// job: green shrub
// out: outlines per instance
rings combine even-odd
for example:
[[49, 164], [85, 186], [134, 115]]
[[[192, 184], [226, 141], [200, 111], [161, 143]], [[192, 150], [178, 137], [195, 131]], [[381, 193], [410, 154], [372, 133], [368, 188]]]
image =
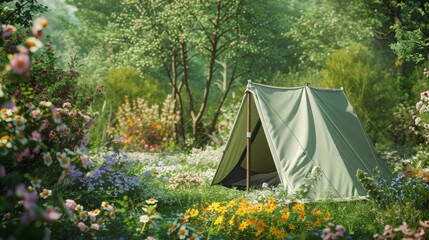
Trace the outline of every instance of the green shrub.
[[397, 100], [391, 79], [391, 76], [378, 64], [376, 59], [368, 48], [359, 44], [354, 44], [347, 48], [339, 50], [332, 54], [326, 63], [326, 68], [321, 71], [323, 78], [320, 85], [324, 87], [335, 88], [343, 88], [350, 100], [368, 133], [375, 142], [384, 136], [383, 132], [387, 126], [391, 126], [391, 118], [388, 113], [395, 104]]

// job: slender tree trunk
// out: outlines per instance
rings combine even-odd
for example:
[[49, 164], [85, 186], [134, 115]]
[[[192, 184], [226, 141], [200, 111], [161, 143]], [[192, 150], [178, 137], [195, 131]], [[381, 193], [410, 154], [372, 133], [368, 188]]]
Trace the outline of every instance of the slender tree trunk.
[[183, 109], [183, 105], [182, 98], [180, 93], [182, 84], [178, 84], [177, 78], [178, 80], [177, 65], [177, 58], [176, 54], [173, 54], [171, 62], [172, 68], [172, 90], [173, 100], [174, 98], [176, 103], [175, 106], [174, 113], [179, 115], [179, 122], [177, 123], [175, 127], [175, 131], [177, 136], [176, 141], [176, 143], [180, 145], [184, 145], [185, 137], [184, 118], [183, 113], [184, 113]]
[[237, 65], [236, 63], [234, 67], [230, 77], [228, 81], [227, 69], [227, 65], [225, 63], [224, 67], [223, 80], [223, 90], [222, 88], [223, 95], [222, 95], [220, 103], [218, 105], [210, 125], [208, 132], [209, 133], [213, 135], [216, 131], [216, 127], [221, 114], [221, 111], [225, 101], [228, 95], [232, 85], [234, 81], [237, 77], [236, 76], [236, 71]]

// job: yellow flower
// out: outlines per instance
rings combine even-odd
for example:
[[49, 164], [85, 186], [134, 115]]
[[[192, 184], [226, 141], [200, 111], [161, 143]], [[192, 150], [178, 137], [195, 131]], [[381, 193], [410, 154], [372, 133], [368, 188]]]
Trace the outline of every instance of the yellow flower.
[[214, 223], [216, 225], [220, 225], [224, 220], [224, 216], [222, 215], [221, 215], [217, 217]]
[[190, 217], [194, 217], [198, 216], [199, 212], [197, 209], [191, 208], [187, 210], [186, 213], [188, 215], [190, 215]]
[[248, 225], [247, 221], [242, 221], [239, 226], [239, 230], [242, 231], [244, 231], [247, 227], [249, 224]]
[[258, 229], [254, 234], [257, 238], [260, 234], [261, 236], [261, 234], [263, 231], [263, 229]]
[[303, 212], [304, 210], [304, 205], [300, 203], [296, 203], [298, 204], [295, 204], [292, 208], [293, 211], [298, 212]]
[[325, 220], [326, 221], [328, 221], [330, 218], [330, 214], [331, 213], [327, 212], [324, 214]]
[[254, 212], [258, 212], [259, 213], [263, 211], [263, 205], [264, 204], [260, 203], [254, 207]]
[[234, 224], [235, 216], [236, 215], [232, 215], [232, 216], [229, 221], [229, 225], [233, 225]]
[[218, 207], [219, 209], [220, 203], [218, 202], [214, 202], [209, 206], [207, 207], [207, 211], [217, 211]]
[[263, 220], [264, 219], [259, 219], [257, 223], [257, 225], [258, 229], [262, 229], [262, 230], [267, 227], [267, 226]]
[[251, 216], [249, 216], [247, 220], [248, 225], [251, 226], [256, 226], [256, 220]]
[[274, 237], [275, 235], [277, 239], [284, 239], [286, 236], [286, 234], [284, 230], [282, 228], [281, 230], [276, 228], [277, 227], [270, 227], [270, 231], [272, 235], [273, 233]]
[[269, 213], [272, 213], [277, 207], [277, 205], [273, 202], [271, 202], [265, 205], [265, 211]]
[[227, 209], [227, 208], [223, 206], [219, 206], [221, 207], [218, 207], [217, 212], [222, 213], [220, 214], [225, 214], [225, 213]]
[[300, 212], [299, 217], [299, 219], [303, 220], [305, 216], [305, 212]]
[[276, 202], [274, 198], [273, 197], [269, 197], [267, 199], [269, 204], [270, 203], [275, 203]]
[[284, 209], [282, 213], [282, 219], [281, 217], [282, 223], [283, 223], [287, 222], [289, 217], [290, 213], [288, 209]]
[[237, 215], [240, 216], [244, 216], [248, 211], [249, 210], [245, 207], [240, 207], [236, 212]]
[[228, 208], [232, 208], [237, 205], [236, 201], [235, 200], [231, 200], [227, 205]]
[[294, 231], [296, 227], [295, 226], [295, 225], [291, 223], [290, 225], [289, 223], [289, 229], [292, 231]]
[[323, 215], [323, 213], [319, 210], [316, 211], [312, 214], [317, 215]]
[[317, 228], [319, 227], [321, 222], [319, 218], [317, 218], [314, 225], [316, 229]]
[[282, 230], [278, 230], [276, 236], [278, 239], [285, 239], [286, 238], [286, 234], [285, 230], [281, 229]]

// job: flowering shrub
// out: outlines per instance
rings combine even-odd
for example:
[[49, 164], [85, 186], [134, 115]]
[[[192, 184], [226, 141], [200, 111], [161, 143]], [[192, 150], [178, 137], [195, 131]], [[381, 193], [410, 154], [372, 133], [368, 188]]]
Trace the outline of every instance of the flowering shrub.
[[[129, 194], [138, 189], [140, 180], [139, 175], [139, 167], [136, 165], [138, 161], [128, 158], [126, 154], [118, 154], [110, 152], [105, 153], [101, 153], [92, 157], [92, 170], [89, 172], [85, 172], [73, 167], [70, 170], [70, 178], [65, 182], [67, 186], [82, 194], [87, 193], [92, 196], [94, 192], [98, 192], [97, 197], [101, 197], [104, 199], [109, 198], [113, 199], [120, 195]], [[87, 199], [94, 199], [94, 197], [88, 196]]]
[[[49, 95], [39, 98], [44, 90], [36, 89], [37, 85], [44, 86], [52, 86], [49, 82], [52, 76], [46, 72], [37, 73], [37, 62], [29, 63], [42, 55], [40, 52], [42, 47], [43, 29], [49, 24], [45, 18], [37, 18], [31, 31], [32, 36], [20, 32], [12, 25], [0, 25], [1, 36], [0, 47], [7, 51], [1, 51], [0, 58], [2, 85], [0, 90], [0, 214], [3, 220], [0, 238], [41, 239], [49, 235], [49, 228], [65, 214], [61, 210], [61, 201], [51, 199], [57, 181], [62, 182], [74, 165], [83, 169], [89, 166], [89, 156], [82, 152], [82, 148], [87, 145], [87, 130], [95, 120], [75, 105], [69, 102], [55, 98], [55, 94]], [[68, 90], [60, 93], [69, 96], [75, 91], [69, 86], [64, 86], [62, 90]], [[43, 78], [40, 74], [46, 74]]]
[[[247, 239], [257, 238], [270, 239], [284, 239], [288, 237], [298, 237], [305, 238], [308, 232], [316, 231], [323, 224], [329, 221], [329, 213], [314, 209], [307, 209], [303, 203], [289, 201], [284, 204], [278, 204], [274, 198], [268, 197], [265, 202], [252, 202], [242, 199], [234, 199], [228, 202], [214, 202], [207, 207], [201, 210], [190, 208], [175, 221], [170, 226], [169, 234], [184, 239], [191, 236], [200, 237], [203, 235], [220, 237], [230, 239]], [[202, 232], [195, 231], [200, 228]]]
[[115, 115], [117, 121], [116, 125], [107, 131], [114, 137], [113, 141], [126, 150], [138, 151], [145, 150], [153, 152], [159, 150], [164, 149], [168, 146], [172, 146], [175, 135], [175, 126], [178, 121], [178, 116], [174, 112], [175, 102], [171, 95], [168, 95], [164, 101], [161, 112], [158, 105], [153, 105], [149, 107], [148, 103], [142, 98], [138, 98], [131, 103], [127, 97]]
[[71, 237], [76, 238], [89, 238], [96, 239], [96, 237], [102, 229], [107, 229], [109, 221], [116, 219], [116, 214], [117, 210], [115, 206], [104, 200], [99, 207], [92, 209], [76, 203], [73, 199], [66, 199], [62, 204], [63, 211], [64, 213], [60, 219], [54, 223], [50, 235], [54, 239], [63, 239]]
[[[424, 91], [420, 93], [420, 99], [415, 105], [415, 109], [411, 109], [409, 112], [413, 120], [413, 124], [409, 128], [414, 134], [422, 138], [426, 146], [423, 146], [426, 148], [429, 141], [429, 91]], [[420, 167], [429, 171], [429, 162], [428, 158], [424, 156], [420, 157], [416, 156], [418, 157], [414, 162]], [[429, 72], [425, 67], [423, 74], [425, 78], [429, 78]], [[417, 149], [420, 150], [422, 149]]]
[[357, 175], [359, 180], [368, 192], [370, 198], [378, 203], [383, 207], [387, 207], [396, 204], [403, 204], [408, 203], [417, 209], [426, 209], [429, 205], [429, 186], [422, 178], [408, 177], [401, 173], [396, 176], [395, 178], [387, 180], [382, 178], [372, 178], [367, 176], [362, 170], [358, 170]]

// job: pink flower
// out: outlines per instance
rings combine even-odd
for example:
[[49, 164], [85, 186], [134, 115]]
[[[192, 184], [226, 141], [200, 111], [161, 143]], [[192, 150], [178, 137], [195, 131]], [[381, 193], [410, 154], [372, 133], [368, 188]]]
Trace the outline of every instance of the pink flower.
[[391, 238], [389, 237], [391, 237], [393, 232], [392, 232], [393, 230], [391, 226], [390, 225], [386, 225], [384, 228], [384, 231], [383, 236]]
[[55, 138], [56, 133], [54, 132], [56, 131], [51, 131], [49, 135], [49, 136], [51, 139]]
[[92, 211], [91, 211], [87, 213], [89, 214], [88, 215], [91, 221], [92, 222], [96, 222], [96, 218], [97, 214], [96, 214]]
[[404, 223], [398, 228], [393, 229], [396, 231], [401, 231], [403, 234], [408, 235], [413, 235], [414, 233], [415, 232], [411, 231], [406, 222], [402, 222]]
[[35, 131], [33, 131], [32, 134], [32, 139], [37, 142], [40, 142], [41, 140], [41, 134], [39, 132]]
[[23, 207], [28, 210], [33, 211], [33, 207], [34, 207], [38, 198], [38, 195], [36, 191], [29, 192], [24, 184], [19, 184], [16, 188], [16, 194], [17, 196], [22, 198], [23, 200]]
[[422, 227], [429, 228], [429, 220], [425, 220], [427, 221], [420, 221], [420, 224]]
[[31, 156], [31, 153], [29, 148], [27, 147], [21, 154], [23, 157], [28, 158]]
[[83, 167], [86, 168], [89, 166], [89, 159], [88, 155], [84, 155], [86, 154], [82, 155], [81, 154], [81, 158], [80, 156], [82, 163]]
[[80, 231], [84, 231], [88, 228], [87, 227], [83, 222], [80, 222], [76, 225], [79, 227]]
[[74, 211], [77, 205], [75, 201], [71, 199], [66, 199], [66, 203], [65, 204], [67, 209], [71, 210], [69, 211]]
[[42, 146], [38, 145], [33, 149], [33, 151], [35, 154], [39, 154], [41, 149], [41, 147]]
[[71, 103], [67, 102], [63, 103], [63, 106], [61, 107], [66, 108], [71, 108], [72, 107]]
[[14, 54], [12, 58], [10, 59], [10, 63], [11, 69], [17, 73], [17, 74], [21, 74], [28, 73], [30, 68], [30, 59], [29, 55], [25, 54], [17, 53], [19, 54]]
[[423, 228], [419, 227], [416, 231], [416, 233], [414, 235], [415, 238], [419, 238], [423, 236], [425, 232]]
[[47, 209], [45, 213], [43, 214], [45, 219], [49, 221], [55, 221], [59, 219], [62, 215], [61, 213], [53, 209]]
[[21, 45], [17, 47], [18, 52], [22, 54], [28, 54], [29, 52], [28, 48], [25, 47]]
[[92, 225], [91, 223], [91, 228], [95, 230], [99, 230], [99, 224], [95, 223], [93, 223]]
[[10, 25], [1, 25], [2, 30], [3, 34], [2, 32], [2, 38], [5, 38], [11, 35], [15, 32], [16, 32], [16, 28], [14, 26]]

